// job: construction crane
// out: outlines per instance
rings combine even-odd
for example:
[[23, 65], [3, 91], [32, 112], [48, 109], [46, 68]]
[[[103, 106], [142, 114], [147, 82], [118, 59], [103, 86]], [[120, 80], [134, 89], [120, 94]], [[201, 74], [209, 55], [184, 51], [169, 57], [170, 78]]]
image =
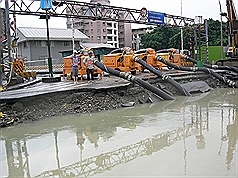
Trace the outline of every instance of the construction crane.
[[235, 7], [233, 1], [234, 0], [226, 0], [227, 12], [227, 22], [228, 40], [228, 49], [226, 55], [227, 57], [235, 60], [236, 62], [238, 59], [238, 18]]

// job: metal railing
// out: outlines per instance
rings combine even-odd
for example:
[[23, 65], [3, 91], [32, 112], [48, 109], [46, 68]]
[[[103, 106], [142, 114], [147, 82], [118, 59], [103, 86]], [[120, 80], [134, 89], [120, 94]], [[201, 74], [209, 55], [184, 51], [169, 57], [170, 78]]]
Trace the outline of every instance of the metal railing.
[[[44, 71], [48, 71], [49, 69], [48, 63], [48, 59], [44, 59], [40, 60], [30, 61], [25, 61], [25, 70], [28, 71], [33, 71], [37, 72]], [[63, 60], [61, 59], [52, 59], [52, 67], [54, 71], [63, 71], [64, 63], [63, 65]]]

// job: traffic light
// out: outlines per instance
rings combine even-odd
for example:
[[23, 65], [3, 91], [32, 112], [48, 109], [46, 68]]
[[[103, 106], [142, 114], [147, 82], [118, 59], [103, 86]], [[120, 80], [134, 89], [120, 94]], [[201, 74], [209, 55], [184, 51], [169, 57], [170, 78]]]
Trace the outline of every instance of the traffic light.
[[40, 8], [43, 10], [48, 10], [52, 9], [52, 0], [40, 0]]

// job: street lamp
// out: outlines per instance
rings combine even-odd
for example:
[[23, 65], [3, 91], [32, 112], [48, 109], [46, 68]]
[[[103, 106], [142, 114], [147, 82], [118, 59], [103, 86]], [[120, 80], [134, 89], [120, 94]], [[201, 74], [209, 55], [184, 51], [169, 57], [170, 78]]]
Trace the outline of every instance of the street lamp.
[[[47, 40], [48, 52], [48, 61], [49, 73], [50, 77], [53, 77], [52, 62], [51, 54], [50, 49], [49, 31], [49, 28], [48, 21], [50, 17], [49, 15], [49, 11], [52, 7], [52, 0], [40, 0], [40, 7], [41, 9], [46, 11], [45, 19], [46, 19], [47, 36]], [[39, 18], [43, 19], [44, 17], [42, 16]]]

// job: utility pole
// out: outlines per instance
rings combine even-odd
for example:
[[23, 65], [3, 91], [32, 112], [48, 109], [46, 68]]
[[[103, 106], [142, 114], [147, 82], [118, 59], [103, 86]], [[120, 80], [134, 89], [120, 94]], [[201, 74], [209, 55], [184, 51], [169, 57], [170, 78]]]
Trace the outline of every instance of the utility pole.
[[[183, 27], [181, 27], [181, 54], [183, 54], [184, 49], [183, 42], [184, 44], [183, 39]], [[182, 16], [182, 0], [181, 1], [181, 18]]]
[[222, 11], [221, 4], [220, 0], [219, 0], [220, 12], [220, 18], [221, 22], [220, 27], [220, 33], [221, 47], [221, 53], [220, 51], [221, 55], [220, 53], [220, 59], [223, 59], [223, 32], [222, 28], [223, 30], [222, 25]]
[[6, 30], [6, 34], [8, 51], [9, 67], [10, 69], [11, 67], [12, 57], [12, 53], [11, 48], [12, 50], [11, 43], [11, 37], [10, 30], [9, 15], [9, 4], [8, 0], [5, 0], [5, 19], [6, 25], [5, 23]]
[[[1, 93], [1, 89], [3, 85], [2, 80], [2, 76], [3, 70], [2, 72], [3, 57], [2, 42], [2, 38], [0, 43], [1, 44], [0, 51], [0, 91]], [[1, 7], [0, 10], [0, 24], [3, 24], [3, 13]], [[2, 37], [4, 29], [3, 31], [3, 25], [1, 25], [0, 28], [0, 35], [1, 39]]]
[[48, 59], [49, 75], [51, 77], [53, 77], [52, 62], [50, 47], [49, 31], [49, 22], [48, 22], [50, 17], [49, 12], [49, 11], [52, 7], [52, 0], [41, 0], [40, 3], [40, 7], [43, 11], [44, 9], [46, 13], [45, 17], [46, 21], [47, 34], [47, 38], [48, 54]]
[[46, 20], [47, 34], [47, 39], [48, 53], [48, 61], [49, 73], [50, 77], [53, 77], [52, 60], [50, 48], [50, 44], [49, 33], [49, 28], [48, 21], [50, 17], [49, 14], [48, 10], [46, 10]]
[[209, 50], [209, 45], [208, 40], [209, 42], [208, 35], [208, 23], [206, 18], [205, 20], [205, 32], [206, 46], [206, 57], [205, 62], [208, 63], [209, 61], [209, 51], [208, 48]]
[[72, 29], [72, 49], [74, 52], [75, 48], [75, 38], [74, 40], [75, 32], [74, 25], [74, 21], [73, 17], [71, 21], [72, 23], [72, 27], [71, 25]]
[[46, 19], [47, 40], [48, 52], [48, 61], [49, 73], [49, 77], [42, 78], [42, 82], [59, 82], [61, 81], [61, 77], [53, 77], [53, 73], [52, 60], [50, 48], [49, 30], [49, 22], [48, 22], [50, 18], [50, 14], [49, 10], [52, 9], [52, 0], [40, 0], [40, 7], [43, 11], [44, 9], [46, 13], [45, 17], [43, 14], [40, 18], [41, 19]]

